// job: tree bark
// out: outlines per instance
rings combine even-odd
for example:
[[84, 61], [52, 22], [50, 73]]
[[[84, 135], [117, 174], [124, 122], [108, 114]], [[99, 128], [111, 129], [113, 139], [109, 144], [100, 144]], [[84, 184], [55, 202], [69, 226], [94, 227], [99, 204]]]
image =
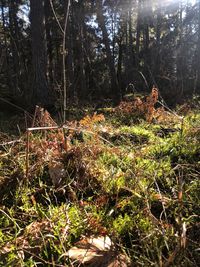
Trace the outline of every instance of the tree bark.
[[103, 42], [105, 46], [107, 59], [107, 63], [109, 68], [109, 72], [111, 81], [111, 90], [113, 98], [113, 102], [118, 103], [120, 100], [120, 90], [117, 79], [117, 76], [114, 64], [114, 58], [113, 60], [110, 44], [110, 42], [107, 30], [103, 13], [103, 9], [102, 0], [97, 0], [97, 17], [99, 25], [102, 31], [103, 37]]
[[81, 99], [83, 99], [86, 95], [86, 76], [85, 69], [84, 50], [84, 46], [85, 40], [83, 32], [84, 24], [84, 12], [85, 12], [84, 8], [84, 4], [82, 1], [78, 7], [78, 13], [79, 17], [78, 21], [79, 37], [78, 39], [79, 43], [79, 64], [80, 86], [80, 91], [78, 94]]
[[162, 11], [161, 3], [159, 2], [157, 7], [156, 16], [157, 14], [156, 23], [156, 44], [155, 51], [156, 49], [154, 64], [153, 69], [153, 73], [156, 75], [160, 74], [160, 62], [161, 64], [160, 55], [160, 51], [161, 35], [161, 26], [162, 20], [161, 9]]
[[51, 28], [52, 30], [52, 21], [51, 12], [51, 8], [49, 0], [45, 0], [44, 6], [45, 10], [45, 26], [46, 32], [47, 50], [47, 76], [49, 85], [52, 86], [53, 84], [54, 77], [53, 76], [53, 48], [52, 33]]
[[[5, 11], [5, 2], [2, 0], [1, 1], [1, 5], [2, 21], [2, 26], [4, 34], [3, 33], [4, 39], [4, 45], [6, 57], [6, 64], [5, 69], [6, 67], [5, 74], [7, 83], [9, 90], [11, 87], [11, 91], [12, 89], [13, 84], [12, 83], [11, 68], [9, 60], [9, 42], [7, 38], [6, 22]], [[13, 94], [13, 91], [12, 92]]]
[[193, 93], [200, 93], [200, 1], [198, 1], [198, 39], [196, 51], [196, 57], [197, 55], [196, 64], [196, 77], [195, 82], [194, 89]]
[[51, 105], [50, 94], [47, 78], [47, 45], [46, 38], [45, 23], [44, 0], [30, 0], [30, 16], [31, 26], [32, 48], [32, 53], [33, 75], [33, 104], [38, 104], [42, 106], [47, 107]]
[[136, 66], [139, 70], [140, 60], [140, 45], [141, 29], [141, 0], [138, 0], [137, 20], [136, 33]]
[[19, 90], [19, 79], [20, 73], [19, 75], [20, 69], [20, 58], [19, 53], [20, 55], [19, 46], [19, 32], [17, 20], [18, 4], [19, 4], [18, 1], [10, 1], [9, 6], [9, 21], [10, 39], [12, 59], [12, 81], [13, 97], [17, 98], [17, 94]]
[[69, 17], [69, 26], [67, 30], [67, 67], [68, 73], [67, 71], [68, 79], [69, 97], [69, 103], [70, 101], [73, 103], [75, 99], [74, 80], [74, 50], [73, 52], [74, 31], [73, 26], [74, 28], [73, 22], [74, 24], [73, 13], [73, 5], [72, 3]]

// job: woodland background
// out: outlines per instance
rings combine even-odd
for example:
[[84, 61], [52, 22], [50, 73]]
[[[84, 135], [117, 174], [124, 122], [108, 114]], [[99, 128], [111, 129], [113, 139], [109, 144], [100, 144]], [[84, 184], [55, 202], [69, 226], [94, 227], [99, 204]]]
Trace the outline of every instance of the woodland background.
[[[131, 93], [135, 88], [138, 92], [150, 90], [154, 84], [159, 89], [161, 94], [168, 103], [173, 105], [186, 95], [199, 94], [200, 90], [200, 1], [187, 1], [129, 0], [84, 0], [64, 0], [34, 0], [28, 1], [18, 0], [12, 1], [0, 0], [0, 99], [1, 109], [10, 107], [7, 101], [24, 108], [33, 107], [37, 104], [58, 109], [63, 106], [63, 96], [68, 106], [74, 103], [81, 103], [103, 99], [112, 99], [114, 103], [118, 103], [125, 93]], [[63, 93], [63, 88], [66, 88], [66, 94]]]

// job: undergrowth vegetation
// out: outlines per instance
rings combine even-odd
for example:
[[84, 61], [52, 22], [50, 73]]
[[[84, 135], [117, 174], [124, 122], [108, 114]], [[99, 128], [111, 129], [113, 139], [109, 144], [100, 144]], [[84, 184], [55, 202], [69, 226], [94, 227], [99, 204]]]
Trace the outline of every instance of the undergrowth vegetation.
[[[199, 217], [200, 173], [200, 114], [196, 108], [191, 109], [182, 117], [176, 113], [154, 108], [158, 96], [155, 88], [145, 102], [137, 98], [134, 103], [124, 103], [115, 109], [105, 110], [104, 114], [98, 114], [88, 115], [79, 121], [73, 121], [66, 123], [65, 127], [58, 128], [48, 113], [38, 109], [35, 114], [32, 126], [28, 134], [21, 135], [18, 140], [10, 141], [2, 133], [0, 154], [0, 266], [81, 266], [78, 260], [73, 260], [69, 257], [68, 250], [84, 237], [99, 236], [109, 236], [113, 244], [112, 249], [126, 256], [122, 265], [97, 264], [94, 266], [197, 266], [200, 261], [199, 247], [200, 225]], [[52, 128], [44, 131], [43, 126]], [[35, 127], [41, 126], [37, 131]]]

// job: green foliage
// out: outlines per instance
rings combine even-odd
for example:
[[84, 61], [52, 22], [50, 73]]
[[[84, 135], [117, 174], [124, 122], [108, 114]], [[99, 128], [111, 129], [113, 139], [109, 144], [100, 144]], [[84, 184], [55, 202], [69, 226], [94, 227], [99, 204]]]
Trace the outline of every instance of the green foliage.
[[191, 135], [186, 132], [181, 135], [180, 133], [174, 134], [171, 138], [167, 138], [162, 141], [156, 146], [152, 146], [152, 147], [149, 151], [149, 156], [152, 156], [156, 158], [154, 159], [158, 159], [163, 158], [167, 156], [170, 157], [172, 163], [182, 163], [187, 162], [192, 163], [192, 161], [196, 161], [198, 157], [200, 149], [199, 143], [197, 139], [192, 138]]
[[76, 240], [84, 233], [85, 227], [84, 219], [83, 215], [82, 215], [80, 210], [75, 206], [69, 207], [68, 214], [70, 225], [69, 233], [72, 235], [72, 241]]
[[[6, 155], [0, 158], [1, 170], [2, 193], [0, 213], [0, 248], [4, 252], [0, 260], [2, 266], [35, 266], [36, 262], [70, 266], [70, 261], [65, 252], [84, 236], [90, 236], [109, 235], [118, 249], [126, 251], [130, 258], [140, 266], [152, 266], [168, 262], [179, 244], [183, 241], [183, 227], [186, 227], [188, 241], [185, 248], [181, 246], [172, 264], [177, 267], [183, 263], [190, 267], [198, 261], [198, 239], [194, 232], [199, 232], [199, 196], [200, 192], [199, 167], [199, 116], [198, 111], [185, 116], [184, 121], [172, 124], [149, 124], [142, 122], [137, 125], [122, 125], [118, 127], [112, 124], [110, 120], [93, 125], [91, 117], [85, 117], [92, 122], [89, 131], [95, 134], [87, 133], [89, 137], [80, 142], [69, 143], [68, 150], [55, 150], [48, 156], [62, 164], [52, 165], [57, 176], [63, 173], [61, 181], [58, 185], [54, 184], [49, 171], [50, 163], [37, 155], [38, 151], [45, 156], [45, 150], [40, 151], [40, 146], [47, 144], [42, 149], [48, 149], [48, 144], [44, 142], [42, 133], [31, 137], [31, 144], [35, 146], [29, 162], [31, 170], [28, 179], [19, 179], [25, 172], [24, 148], [19, 144], [14, 145]], [[15, 187], [10, 187], [10, 176], [15, 182]], [[110, 134], [102, 137], [102, 129]], [[130, 143], [130, 134], [134, 140]], [[53, 138], [57, 133], [51, 133]], [[20, 250], [21, 254], [17, 253], [16, 249]], [[161, 130], [165, 134], [160, 136]], [[7, 188], [11, 188], [10, 195]], [[61, 171], [60, 166], [66, 171]]]
[[143, 125], [138, 125], [136, 126], [130, 126], [132, 127], [125, 126], [121, 127], [120, 130], [121, 133], [128, 133], [134, 136], [135, 138], [135, 142], [141, 144], [143, 144], [151, 140], [152, 142], [154, 139], [154, 134], [150, 131], [146, 129], [145, 129]]
[[117, 234], [122, 236], [127, 234], [133, 230], [134, 223], [132, 218], [129, 215], [125, 214], [124, 216], [120, 215], [113, 221], [113, 229]]

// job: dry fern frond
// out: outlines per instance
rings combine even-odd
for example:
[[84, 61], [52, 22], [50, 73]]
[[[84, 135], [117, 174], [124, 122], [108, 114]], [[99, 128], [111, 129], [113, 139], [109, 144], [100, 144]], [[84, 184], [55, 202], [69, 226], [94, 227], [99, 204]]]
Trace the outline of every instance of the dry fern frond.
[[32, 127], [36, 127], [53, 126], [57, 126], [57, 123], [53, 120], [51, 116], [47, 110], [45, 110], [39, 106], [36, 106], [34, 116], [32, 123]]
[[96, 123], [100, 122], [105, 121], [105, 118], [103, 114], [97, 114], [95, 113], [91, 116], [88, 115], [86, 116], [79, 122], [81, 126], [87, 127], [87, 128], [92, 126]]
[[140, 117], [145, 117], [148, 122], [152, 122], [155, 112], [155, 107], [154, 107], [158, 100], [159, 93], [157, 88], [155, 87], [153, 87], [150, 95], [145, 98], [147, 99], [143, 99], [139, 97], [136, 97], [133, 101], [129, 102], [121, 102], [120, 105], [114, 110], [118, 113], [126, 115], [130, 114]]

